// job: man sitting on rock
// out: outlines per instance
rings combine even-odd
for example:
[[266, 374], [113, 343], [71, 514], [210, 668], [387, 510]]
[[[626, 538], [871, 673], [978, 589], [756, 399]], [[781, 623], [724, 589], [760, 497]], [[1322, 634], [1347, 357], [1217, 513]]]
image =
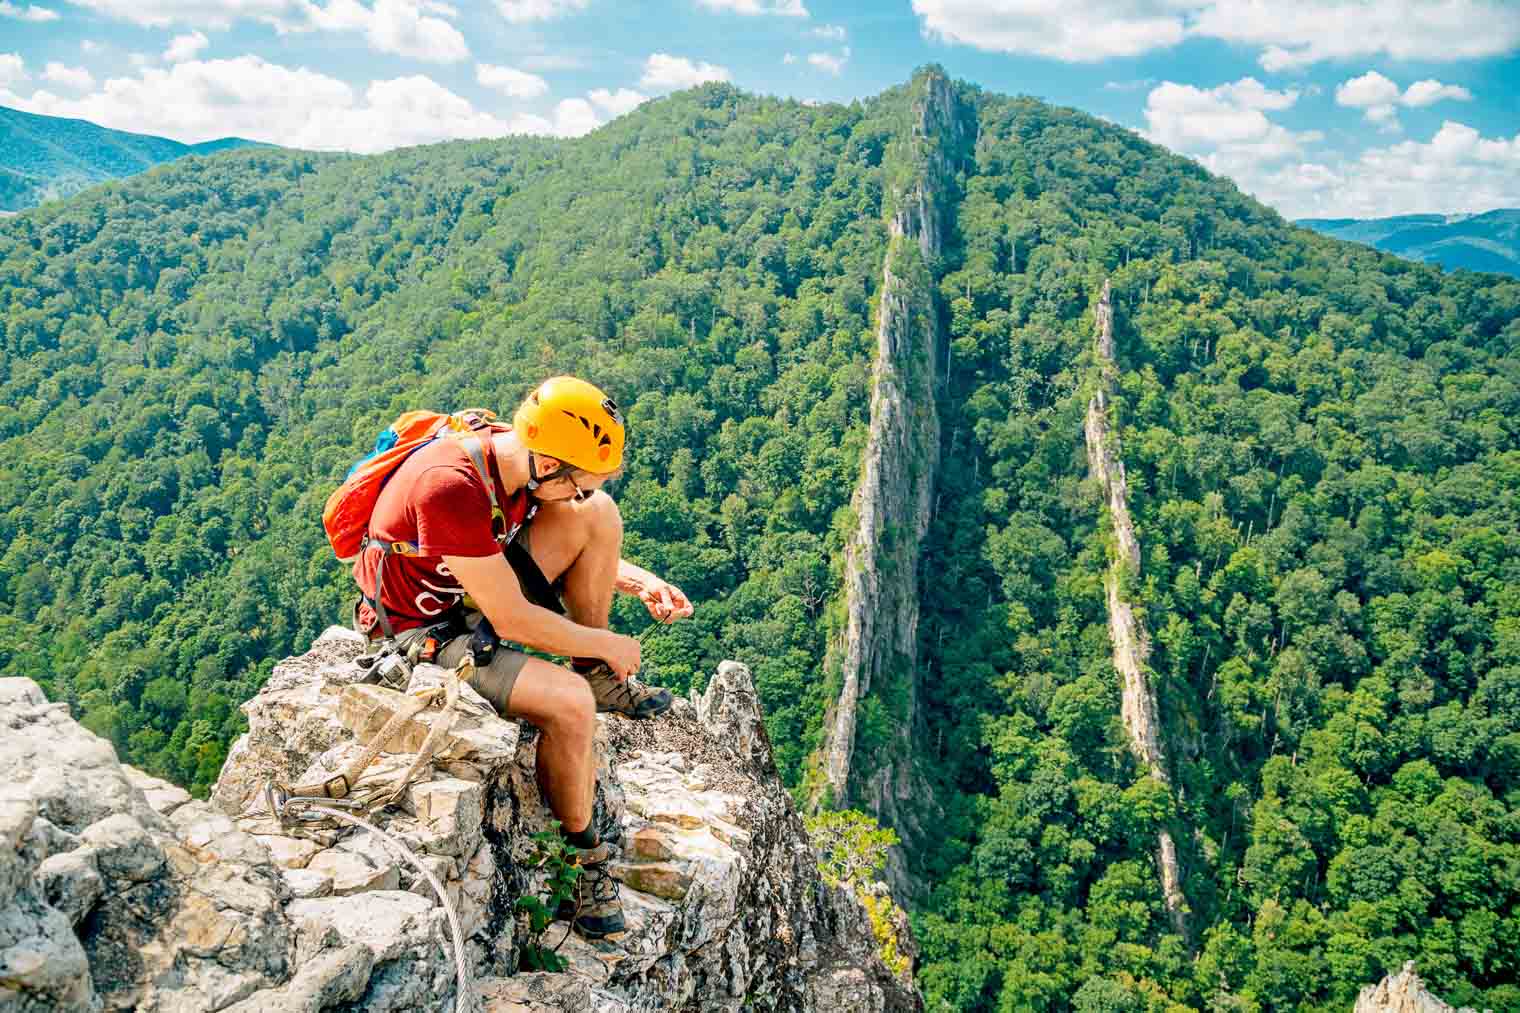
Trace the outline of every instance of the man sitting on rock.
[[[512, 425], [482, 432], [483, 461], [473, 462], [465, 440], [436, 439], [408, 457], [389, 478], [375, 503], [369, 526], [371, 547], [355, 561], [354, 576], [365, 595], [354, 616], [360, 631], [376, 638], [387, 625], [408, 657], [453, 668], [472, 650], [477, 666], [469, 684], [504, 715], [525, 719], [541, 729], [536, 768], [539, 786], [582, 866], [573, 925], [588, 938], [620, 932], [624, 926], [616, 885], [605, 870], [611, 848], [600, 841], [593, 819], [595, 714], [599, 709], [642, 719], [658, 716], [671, 706], [671, 693], [632, 680], [642, 661], [639, 641], [606, 629], [614, 589], [638, 595], [660, 622], [692, 615], [692, 606], [678, 588], [621, 558], [622, 523], [617, 505], [600, 487], [621, 473], [625, 431], [621, 413], [601, 389], [563, 375], [539, 384], [517, 411]], [[572, 659], [568, 668], [496, 644], [495, 630], [519, 644]], [[379, 546], [407, 546], [395, 553]], [[380, 602], [368, 597], [378, 585]]]

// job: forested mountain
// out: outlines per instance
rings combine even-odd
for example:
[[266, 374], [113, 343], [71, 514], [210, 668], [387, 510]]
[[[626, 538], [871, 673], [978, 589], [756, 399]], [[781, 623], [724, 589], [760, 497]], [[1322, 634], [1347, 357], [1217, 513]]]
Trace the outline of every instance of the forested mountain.
[[[890, 368], [937, 418], [936, 443], [906, 465], [933, 473], [930, 521], [915, 549], [914, 642], [859, 690], [853, 771], [830, 801], [932, 825], [912, 842], [922, 983], [933, 1010], [1347, 1010], [1359, 988], [1413, 958], [1434, 989], [1458, 1004], [1520, 1009], [1520, 282], [1417, 264], [1296, 228], [1192, 163], [1085, 114], [950, 82], [933, 69], [870, 101], [813, 107], [710, 85], [651, 103], [582, 139], [458, 142], [362, 158], [260, 149], [172, 164], [0, 222], [0, 674], [32, 676], [137, 765], [204, 791], [268, 667], [340, 617], [353, 588], [319, 531], [321, 501], [382, 427], [404, 407], [512, 406], [535, 381], [560, 370], [592, 377], [628, 408], [631, 460], [619, 490], [631, 558], [678, 582], [698, 604], [694, 620], [652, 633], [645, 654], [656, 679], [683, 691], [727, 656], [753, 665], [782, 772], [802, 797], [820, 776], [828, 718], [838, 710], [862, 505], [856, 493], [888, 412], [871, 398]], [[1166, 770], [1153, 777], [1122, 722], [1104, 579], [1110, 572], [1144, 630]], [[1099, 389], [1126, 477], [1140, 565], [1124, 567], [1109, 502], [1088, 472], [1083, 421]], [[1186, 910], [1170, 918], [1154, 855], [1160, 832], [1175, 840]], [[1111, 284], [1112, 362], [1094, 352], [1094, 306]], [[911, 792], [880, 795], [869, 771], [909, 769]], [[613, 622], [638, 633], [648, 616], [625, 599]], [[908, 319], [912, 341], [883, 341], [882, 320]], [[913, 537], [888, 515], [882, 541]], [[883, 554], [882, 581], [906, 579]]]
[[18, 210], [35, 206], [44, 201], [66, 197], [105, 180], [133, 175], [158, 164], [188, 155], [203, 155], [256, 143], [231, 137], [191, 145], [161, 137], [107, 129], [84, 120], [40, 115], [0, 106], [0, 210]]
[[1407, 215], [1376, 219], [1302, 219], [1298, 223], [1326, 235], [1367, 244], [1404, 257], [1442, 265], [1450, 270], [1464, 269], [1520, 276], [1520, 209], [1499, 209], [1475, 215]]

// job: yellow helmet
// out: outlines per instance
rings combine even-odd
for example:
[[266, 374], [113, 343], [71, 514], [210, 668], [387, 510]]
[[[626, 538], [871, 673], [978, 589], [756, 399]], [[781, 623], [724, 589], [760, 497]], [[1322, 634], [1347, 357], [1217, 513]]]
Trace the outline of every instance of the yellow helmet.
[[591, 474], [609, 474], [621, 468], [625, 437], [624, 422], [617, 405], [599, 388], [575, 377], [557, 376], [544, 381], [525, 400], [514, 415], [514, 428], [528, 449], [560, 460]]

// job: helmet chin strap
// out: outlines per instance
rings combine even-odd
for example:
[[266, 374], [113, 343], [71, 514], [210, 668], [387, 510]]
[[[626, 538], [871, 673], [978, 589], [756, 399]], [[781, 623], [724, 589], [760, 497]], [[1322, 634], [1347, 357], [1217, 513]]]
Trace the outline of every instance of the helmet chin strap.
[[556, 471], [547, 476], [540, 475], [537, 468], [537, 453], [529, 450], [528, 468], [529, 476], [526, 486], [528, 492], [535, 493], [541, 485], [559, 478], [571, 466], [562, 460]]

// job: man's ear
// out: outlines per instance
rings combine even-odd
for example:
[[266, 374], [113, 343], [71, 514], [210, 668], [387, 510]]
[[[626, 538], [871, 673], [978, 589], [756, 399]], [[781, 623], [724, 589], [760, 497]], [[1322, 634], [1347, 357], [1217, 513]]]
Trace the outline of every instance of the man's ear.
[[558, 475], [564, 468], [563, 462], [550, 456], [538, 453], [537, 458], [539, 476], [545, 480]]

